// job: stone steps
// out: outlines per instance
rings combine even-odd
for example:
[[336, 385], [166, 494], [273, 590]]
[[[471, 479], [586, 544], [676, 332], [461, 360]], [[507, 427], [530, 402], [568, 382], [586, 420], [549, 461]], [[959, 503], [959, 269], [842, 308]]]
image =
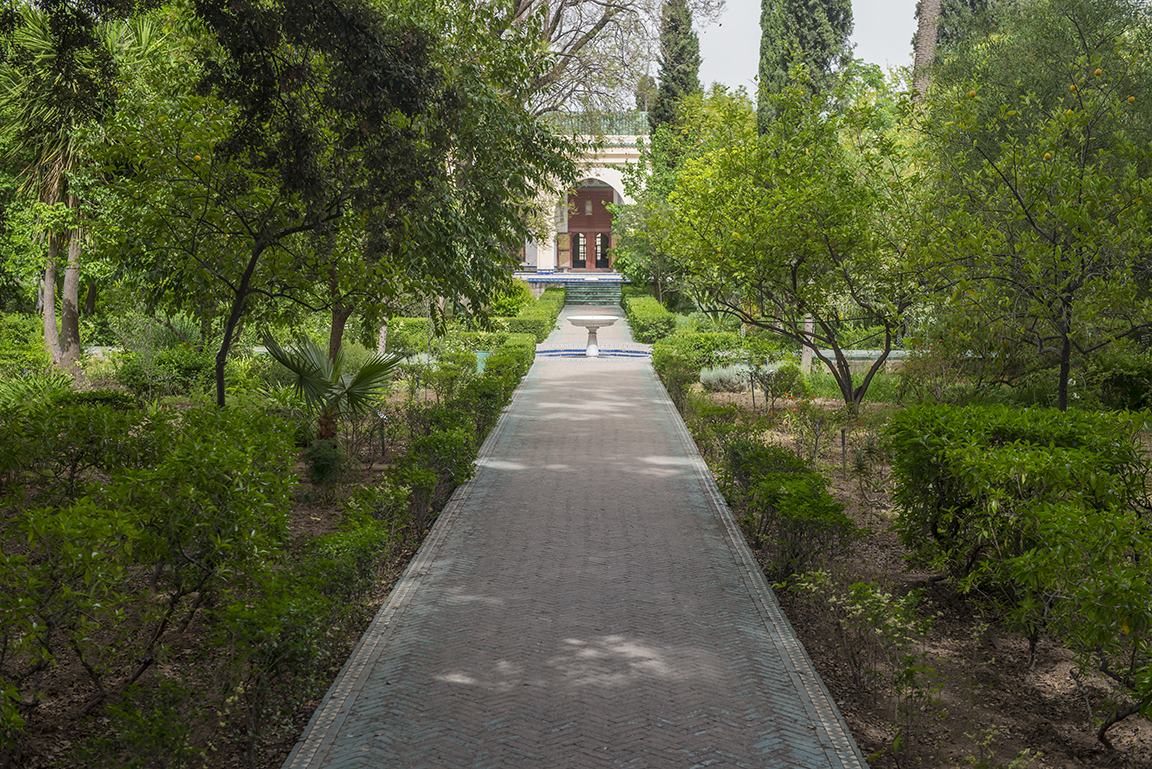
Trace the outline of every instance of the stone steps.
[[570, 305], [619, 305], [621, 298], [621, 287], [619, 283], [602, 283], [589, 281], [581, 283], [571, 283], [566, 286], [566, 303]]

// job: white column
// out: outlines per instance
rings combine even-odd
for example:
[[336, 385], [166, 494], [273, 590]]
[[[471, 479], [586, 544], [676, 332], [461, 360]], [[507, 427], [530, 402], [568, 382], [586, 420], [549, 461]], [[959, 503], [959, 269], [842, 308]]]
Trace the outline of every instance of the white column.
[[[813, 353], [811, 348], [807, 346], [802, 346], [801, 372], [805, 375], [812, 373]], [[811, 316], [806, 316], [804, 324], [804, 335], [810, 342], [814, 334], [814, 322]]]
[[550, 273], [555, 271], [557, 258], [556, 243], [555, 237], [551, 237], [549, 241], [539, 240], [536, 243], [537, 273]]

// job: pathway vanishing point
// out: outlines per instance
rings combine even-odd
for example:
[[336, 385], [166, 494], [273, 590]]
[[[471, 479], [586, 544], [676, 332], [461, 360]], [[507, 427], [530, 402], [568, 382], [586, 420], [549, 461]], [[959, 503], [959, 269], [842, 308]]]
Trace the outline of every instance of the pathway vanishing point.
[[[857, 746], [752, 557], [701, 458], [647, 359], [632, 357], [538, 358], [481, 451], [475, 479], [457, 490], [400, 582], [371, 625], [284, 765], [288, 769], [342, 769], [356, 767], [523, 767], [535, 769], [610, 767], [866, 767]], [[580, 348], [587, 332], [564, 322], [568, 314], [621, 314], [619, 307], [567, 307], [548, 345]], [[601, 348], [636, 349], [624, 320], [600, 332]]]

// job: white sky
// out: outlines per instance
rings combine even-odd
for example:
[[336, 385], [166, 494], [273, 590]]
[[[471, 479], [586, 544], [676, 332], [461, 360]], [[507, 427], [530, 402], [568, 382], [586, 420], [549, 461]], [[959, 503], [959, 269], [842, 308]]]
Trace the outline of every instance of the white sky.
[[[732, 87], [745, 86], [751, 96], [755, 94], [755, 77], [758, 69], [760, 34], [760, 0], [727, 0], [725, 10], [718, 23], [704, 29], [698, 29], [702, 61], [700, 72], [701, 84], [706, 88], [715, 81]], [[854, 0], [853, 4], [855, 57], [878, 64], [884, 69], [911, 64], [912, 42], [916, 24], [914, 17], [916, 0]]]

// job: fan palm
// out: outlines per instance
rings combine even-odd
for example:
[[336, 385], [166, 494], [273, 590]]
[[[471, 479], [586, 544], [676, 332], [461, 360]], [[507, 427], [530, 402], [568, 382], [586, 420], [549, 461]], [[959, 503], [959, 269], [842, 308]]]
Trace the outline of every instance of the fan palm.
[[338, 419], [345, 414], [362, 415], [383, 395], [389, 379], [402, 357], [375, 355], [354, 372], [344, 371], [345, 361], [342, 349], [332, 360], [314, 341], [301, 337], [295, 347], [284, 350], [272, 337], [263, 340], [269, 354], [294, 375], [293, 385], [296, 392], [304, 398], [310, 410], [317, 415], [317, 439], [330, 440], [336, 437]]

